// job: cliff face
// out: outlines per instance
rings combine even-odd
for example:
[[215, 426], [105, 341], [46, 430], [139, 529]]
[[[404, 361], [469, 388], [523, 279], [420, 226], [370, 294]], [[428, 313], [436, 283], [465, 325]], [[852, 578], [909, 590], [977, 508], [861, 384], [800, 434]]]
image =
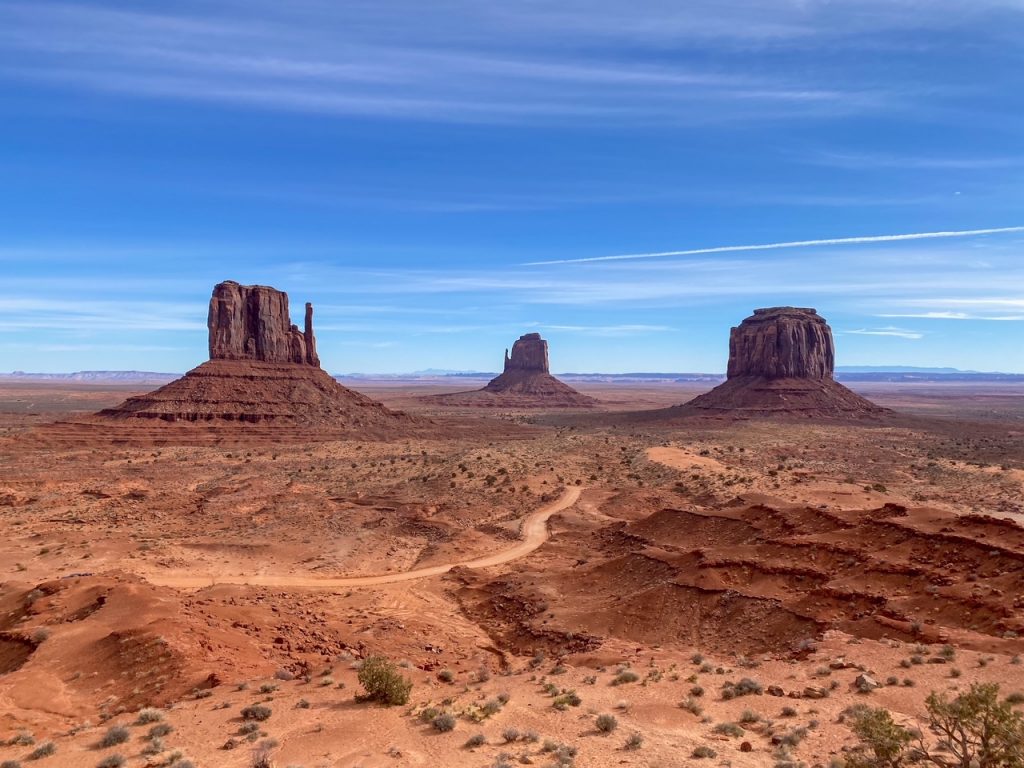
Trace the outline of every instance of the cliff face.
[[505, 355], [504, 372], [517, 371], [534, 371], [542, 373], [549, 373], [548, 344], [546, 340], [542, 339], [539, 333], [529, 333], [522, 336], [514, 342], [510, 356], [507, 349]]
[[830, 328], [824, 319], [813, 309], [786, 307], [755, 309], [754, 314], [731, 330], [727, 378], [754, 376], [769, 379], [794, 378], [823, 379], [832, 377], [834, 368], [834, 344]]
[[831, 331], [825, 320], [814, 309], [787, 307], [756, 309], [753, 314], [731, 330], [727, 381], [683, 405], [680, 413], [736, 418], [772, 416], [793, 416], [817, 418], [877, 417], [886, 411], [833, 380], [835, 350]]
[[244, 286], [232, 281], [226, 281], [214, 286], [208, 314], [210, 360], [245, 360], [275, 363], [291, 363], [320, 366], [312, 324], [312, 305], [307, 303], [305, 309], [305, 327], [302, 332], [290, 321], [288, 297], [286, 293], [266, 286]]

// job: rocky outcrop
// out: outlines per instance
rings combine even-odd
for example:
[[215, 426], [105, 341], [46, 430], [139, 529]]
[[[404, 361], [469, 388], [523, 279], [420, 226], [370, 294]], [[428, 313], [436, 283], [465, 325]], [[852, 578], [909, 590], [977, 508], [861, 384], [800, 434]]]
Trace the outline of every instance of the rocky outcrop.
[[816, 418], [875, 416], [886, 411], [833, 380], [835, 351], [832, 334], [827, 322], [812, 308], [776, 307], [756, 310], [738, 326], [731, 329], [727, 381], [710, 391], [681, 406], [680, 411], [687, 414], [718, 415], [734, 417], [788, 415]]
[[306, 303], [304, 331], [300, 331], [290, 320], [288, 295], [268, 286], [243, 286], [231, 280], [216, 284], [210, 301], [208, 318], [210, 360], [247, 360], [274, 363], [291, 363], [320, 366], [312, 326], [312, 304]]
[[834, 368], [834, 346], [831, 330], [826, 322], [814, 309], [787, 307], [755, 309], [754, 314], [746, 319], [738, 326], [731, 329], [727, 378], [742, 376], [757, 376], [769, 379], [792, 378], [824, 379], [832, 377]]
[[523, 335], [514, 342], [510, 355], [507, 349], [505, 353], [504, 372], [515, 371], [533, 371], [549, 374], [548, 344], [546, 340], [542, 339], [539, 333], [530, 333]]
[[492, 380], [481, 390], [430, 396], [422, 399], [430, 403], [464, 407], [547, 408], [588, 408], [597, 404], [595, 399], [583, 394], [549, 374], [548, 343], [537, 333], [527, 333], [515, 340], [510, 352], [506, 348], [503, 373]]
[[303, 331], [290, 322], [288, 294], [266, 286], [244, 286], [228, 280], [214, 287], [208, 314], [210, 360], [163, 387], [102, 412], [99, 416], [122, 420], [149, 420], [184, 423], [199, 422], [287, 425], [348, 431], [362, 435], [388, 434], [428, 422], [393, 411], [363, 395], [346, 388], [320, 368], [312, 325], [313, 305], [306, 303]]

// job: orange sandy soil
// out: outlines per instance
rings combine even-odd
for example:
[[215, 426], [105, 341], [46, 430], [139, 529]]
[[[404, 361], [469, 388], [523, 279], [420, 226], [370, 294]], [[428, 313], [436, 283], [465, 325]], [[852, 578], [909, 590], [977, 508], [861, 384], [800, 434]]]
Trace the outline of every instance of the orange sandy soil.
[[[460, 413], [423, 407], [424, 416], [479, 420], [438, 434], [382, 441], [294, 439], [278, 444], [267, 429], [238, 434], [219, 444], [118, 444], [118, 433], [40, 440], [32, 430], [48, 421], [116, 404], [129, 392], [123, 387], [33, 385], [0, 386], [0, 760], [58, 768], [90, 768], [116, 752], [131, 766], [168, 765], [177, 750], [199, 767], [250, 766], [254, 747], [267, 744], [278, 767], [492, 766], [504, 752], [512, 763], [559, 764], [544, 742], [575, 746], [577, 766], [827, 765], [854, 742], [841, 713], [856, 702], [888, 707], [903, 721], [920, 723], [929, 691], [957, 692], [977, 680], [999, 682], [1006, 693], [1024, 690], [1024, 527], [1024, 393], [1010, 389], [918, 391], [891, 385], [863, 393], [905, 415], [880, 423], [703, 422], [660, 424], [617, 414]], [[409, 706], [387, 708], [355, 701], [357, 662], [377, 653], [399, 662], [414, 684]], [[603, 412], [664, 407], [690, 398], [697, 387], [599, 385], [578, 388], [602, 401]], [[408, 408], [438, 387], [380, 386], [365, 390], [390, 406]], [[150, 725], [133, 725], [142, 707], [155, 707], [174, 730], [148, 755]], [[253, 736], [241, 735], [240, 708], [261, 701], [273, 710]], [[417, 716], [428, 705], [454, 713], [455, 731], [440, 734]], [[765, 692], [724, 701], [722, 687], [747, 676]], [[736, 737], [715, 733], [715, 725], [742, 720], [745, 709], [760, 717]], [[128, 725], [130, 740], [106, 749], [96, 745], [113, 724]], [[580, 705], [557, 710], [548, 684], [578, 693]], [[852, 682], [863, 669], [884, 686], [870, 694], [856, 693]], [[615, 714], [619, 728], [604, 736], [593, 725], [599, 713]], [[700, 716], [678, 706], [700, 685]], [[508, 703], [486, 718], [480, 705], [507, 693]], [[57, 751], [35, 762], [26, 758], [46, 739]], [[702, 744], [718, 752], [713, 760], [689, 757]], [[539, 739], [504, 742], [509, 727]], [[637, 681], [611, 684], [627, 666]], [[423, 569], [423, 576], [393, 583], [389, 578]], [[643, 737], [639, 749], [624, 746], [633, 732]], [[484, 745], [463, 747], [477, 733]], [[36, 744], [16, 743], [24, 731]]]

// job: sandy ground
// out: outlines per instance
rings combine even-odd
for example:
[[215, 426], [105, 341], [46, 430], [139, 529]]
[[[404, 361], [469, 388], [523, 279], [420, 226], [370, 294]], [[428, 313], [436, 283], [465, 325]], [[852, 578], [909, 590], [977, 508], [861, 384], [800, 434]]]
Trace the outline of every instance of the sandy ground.
[[[488, 768], [502, 761], [536, 765], [629, 766], [830, 764], [854, 743], [842, 712], [857, 702], [886, 707], [904, 722], [921, 724], [928, 692], [957, 693], [975, 681], [998, 681], [1006, 693], [1024, 690], [1024, 527], [1024, 392], [877, 387], [868, 395], [910, 417], [866, 425], [765, 422], [672, 424], [526, 412], [459, 414], [423, 407], [425, 416], [479, 419], [480, 430], [385, 441], [271, 439], [260, 429], [222, 442], [141, 444], [118, 436], [37, 440], [32, 430], [57, 418], [112, 405], [127, 395], [126, 387], [20, 387], [0, 388], [0, 520], [0, 759], [42, 766], [88, 768], [117, 753], [131, 766], [170, 765], [177, 750], [198, 766], [252, 766], [254, 749], [265, 745], [277, 767], [444, 766]], [[409, 705], [389, 708], [355, 701], [359, 660], [378, 654], [391, 658], [414, 683]], [[602, 412], [673, 405], [697, 393], [695, 385], [627, 387], [603, 384], [580, 389], [603, 400]], [[370, 392], [393, 407], [409, 407], [437, 387], [386, 386]], [[153, 744], [137, 712], [151, 706], [173, 730]], [[419, 716], [429, 706], [455, 714], [455, 730], [442, 734]], [[271, 708], [270, 718], [244, 734], [240, 708], [259, 702]], [[723, 688], [748, 676], [763, 692], [728, 700]], [[130, 737], [123, 745], [97, 746], [111, 726], [124, 724]], [[864, 671], [884, 685], [870, 694], [857, 693], [852, 681]], [[613, 713], [619, 725], [610, 735], [596, 730], [595, 717]], [[718, 753], [712, 760], [689, 757], [703, 745]], [[27, 759], [48, 739], [55, 754]]]

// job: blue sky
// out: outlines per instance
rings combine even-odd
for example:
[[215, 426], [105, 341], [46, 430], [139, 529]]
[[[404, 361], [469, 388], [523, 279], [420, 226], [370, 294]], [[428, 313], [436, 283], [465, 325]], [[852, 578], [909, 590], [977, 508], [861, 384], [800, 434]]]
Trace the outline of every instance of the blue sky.
[[694, 1], [474, 0], [259, 0], [0, 2], [0, 370], [186, 369], [206, 359], [205, 312], [211, 286], [224, 278], [287, 289], [296, 317], [307, 299], [315, 303], [321, 356], [328, 371], [399, 372], [431, 367], [493, 370], [518, 334], [538, 330], [549, 339], [555, 371], [723, 371], [729, 328], [760, 305], [816, 306], [834, 327], [839, 365], [906, 364], [1024, 372], [1024, 231], [593, 261], [574, 260], [751, 245], [1024, 226], [1024, 2], [1017, 0]]

